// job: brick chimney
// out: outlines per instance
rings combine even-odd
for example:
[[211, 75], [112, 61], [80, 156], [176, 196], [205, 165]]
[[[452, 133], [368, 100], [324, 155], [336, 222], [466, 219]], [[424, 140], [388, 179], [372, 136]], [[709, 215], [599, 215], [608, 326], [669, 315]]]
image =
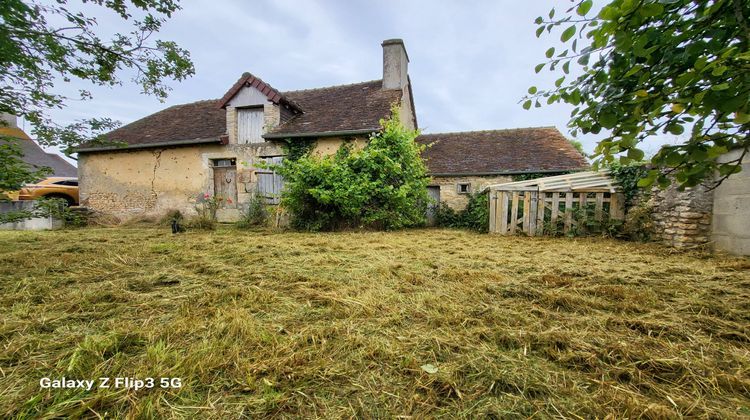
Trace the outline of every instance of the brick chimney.
[[4, 127], [17, 128], [17, 117], [14, 115], [7, 113], [0, 113], [0, 120], [3, 122], [0, 122], [0, 127]]
[[404, 45], [403, 40], [399, 39], [389, 39], [382, 42], [383, 52], [383, 89], [402, 89], [408, 84], [408, 64], [409, 60]]

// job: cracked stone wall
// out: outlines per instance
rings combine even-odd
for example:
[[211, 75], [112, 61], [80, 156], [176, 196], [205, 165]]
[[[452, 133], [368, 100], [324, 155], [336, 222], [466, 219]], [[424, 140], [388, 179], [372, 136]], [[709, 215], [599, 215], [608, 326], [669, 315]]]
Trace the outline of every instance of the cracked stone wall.
[[250, 200], [257, 181], [254, 165], [264, 157], [283, 155], [280, 146], [269, 143], [253, 145], [208, 145], [83, 154], [79, 155], [79, 179], [81, 204], [96, 211], [116, 216], [123, 221], [138, 216], [152, 216], [159, 217], [171, 210], [179, 210], [187, 215], [194, 214], [196, 200], [204, 194], [213, 194], [213, 170], [210, 163], [214, 159], [235, 158], [237, 163], [237, 181], [238, 195], [236, 203], [219, 212], [220, 219], [226, 221], [236, 220]]
[[[136, 217], [160, 217], [172, 210], [178, 210], [187, 215], [195, 214], [195, 202], [206, 193], [214, 195], [212, 160], [234, 158], [236, 162], [237, 201], [218, 211], [217, 216], [220, 221], [232, 222], [239, 219], [256, 191], [258, 179], [256, 172], [257, 164], [267, 158], [284, 154], [280, 143], [267, 142], [255, 144], [202, 145], [166, 148], [80, 154], [79, 159], [79, 185], [81, 205], [126, 220]], [[321, 155], [334, 153], [343, 142], [343, 138], [325, 138], [317, 142], [314, 152]], [[366, 143], [364, 138], [353, 139], [355, 147], [361, 147]]]

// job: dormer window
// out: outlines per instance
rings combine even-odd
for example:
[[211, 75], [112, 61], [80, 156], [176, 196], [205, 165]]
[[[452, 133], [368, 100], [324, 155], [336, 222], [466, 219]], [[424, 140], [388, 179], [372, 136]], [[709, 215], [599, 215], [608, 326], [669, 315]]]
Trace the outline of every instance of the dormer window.
[[263, 106], [257, 107], [246, 107], [237, 109], [237, 122], [238, 144], [264, 143], [262, 136], [263, 132], [264, 113]]

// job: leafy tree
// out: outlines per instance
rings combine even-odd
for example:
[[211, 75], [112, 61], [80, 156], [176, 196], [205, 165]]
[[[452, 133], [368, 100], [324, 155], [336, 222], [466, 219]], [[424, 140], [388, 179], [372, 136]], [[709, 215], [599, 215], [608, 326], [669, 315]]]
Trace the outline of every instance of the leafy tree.
[[[169, 90], [164, 80], [182, 80], [195, 73], [188, 52], [178, 47], [174, 42], [150, 39], [179, 7], [178, 0], [83, 0], [79, 2], [110, 10], [132, 25], [132, 32], [115, 34], [107, 40], [98, 35], [97, 20], [70, 8], [69, 1], [3, 0], [0, 4], [0, 112], [13, 114], [23, 117], [33, 125], [32, 133], [42, 145], [62, 147], [68, 154], [73, 152], [72, 147], [86, 141], [101, 140], [100, 135], [119, 124], [107, 118], [94, 118], [81, 120], [67, 126], [62, 126], [52, 121], [47, 114], [48, 109], [63, 108], [69, 100], [87, 100], [92, 98], [90, 91], [80, 90], [76, 98], [66, 97], [58, 86], [76, 79], [90, 82], [99, 86], [114, 86], [122, 83], [121, 73], [126, 72], [133, 74], [132, 80], [141, 87], [143, 93], [165, 98]], [[15, 168], [13, 172], [0, 171], [0, 185], [16, 182], [6, 176], [19, 177], [19, 167], [14, 162], [19, 157], [9, 149], [3, 153], [2, 168]]]
[[[537, 36], [558, 30], [566, 49], [559, 51], [552, 47], [546, 51], [547, 62], [536, 66], [537, 74], [545, 67], [554, 72], [562, 71], [553, 88], [543, 91], [531, 86], [523, 105], [527, 109], [533, 105], [539, 107], [545, 99], [548, 104], [562, 102], [574, 105], [569, 124], [574, 133], [608, 133], [595, 149], [598, 164], [609, 164], [618, 158], [624, 164], [643, 159], [644, 153], [638, 146], [649, 137], [662, 133], [685, 136], [687, 140], [681, 144], [662, 147], [651, 160], [654, 166], [638, 184], [645, 186], [657, 181], [662, 186], [669, 185], [671, 174], [681, 186], [694, 186], [718, 171], [721, 181], [740, 170], [740, 165], [750, 146], [750, 61], [748, 20], [750, 16], [750, 3], [746, 0], [611, 0], [596, 14], [592, 13], [593, 0], [574, 0], [562, 17], [557, 17], [553, 8], [547, 17], [537, 17]], [[740, 158], [726, 163], [718, 163], [715, 158], [734, 148], [742, 150]], [[570, 78], [576, 67], [580, 69], [581, 76]]]
[[424, 224], [428, 200], [426, 168], [420, 156], [421, 147], [414, 142], [417, 132], [406, 130], [400, 123], [398, 109], [393, 109], [391, 118], [381, 121], [382, 130], [370, 138], [368, 144], [360, 150], [348, 145], [342, 145], [335, 155], [321, 157], [309, 152], [296, 159], [287, 159], [284, 164], [273, 168], [285, 178], [285, 188], [282, 194], [282, 203], [292, 214], [292, 227], [307, 230], [331, 230], [343, 228], [358, 228], [393, 229]]

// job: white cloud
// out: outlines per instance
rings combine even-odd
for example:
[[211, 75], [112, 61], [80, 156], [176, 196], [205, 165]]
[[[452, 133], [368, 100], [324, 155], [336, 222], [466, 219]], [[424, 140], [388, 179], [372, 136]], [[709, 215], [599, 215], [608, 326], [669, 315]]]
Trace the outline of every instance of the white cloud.
[[[281, 90], [302, 89], [381, 78], [381, 40], [403, 37], [411, 60], [410, 69], [420, 126], [430, 132], [459, 131], [527, 126], [554, 125], [564, 132], [571, 107], [562, 104], [524, 111], [518, 102], [530, 85], [551, 86], [557, 75], [534, 74], [534, 66], [543, 60], [546, 48], [558, 44], [556, 37], [535, 38], [534, 17], [546, 14], [552, 4], [546, 1], [478, 0], [470, 1], [387, 0], [376, 2], [361, 0], [263, 0], [249, 2], [240, 0], [191, 0], [182, 3], [183, 9], [167, 23], [158, 37], [174, 40], [191, 52], [198, 73], [181, 84], [173, 83], [174, 90], [165, 104], [141, 94], [130, 82], [115, 88], [94, 88], [94, 101], [72, 103], [67, 109], [52, 112], [59, 122], [66, 123], [78, 118], [110, 116], [127, 123], [170, 105], [222, 96], [243, 71], [250, 71]], [[101, 21], [111, 31], [124, 30], [124, 23], [109, 16]], [[583, 139], [587, 151], [592, 151], [598, 136], [588, 136]], [[87, 87], [73, 83], [69, 89]]]

